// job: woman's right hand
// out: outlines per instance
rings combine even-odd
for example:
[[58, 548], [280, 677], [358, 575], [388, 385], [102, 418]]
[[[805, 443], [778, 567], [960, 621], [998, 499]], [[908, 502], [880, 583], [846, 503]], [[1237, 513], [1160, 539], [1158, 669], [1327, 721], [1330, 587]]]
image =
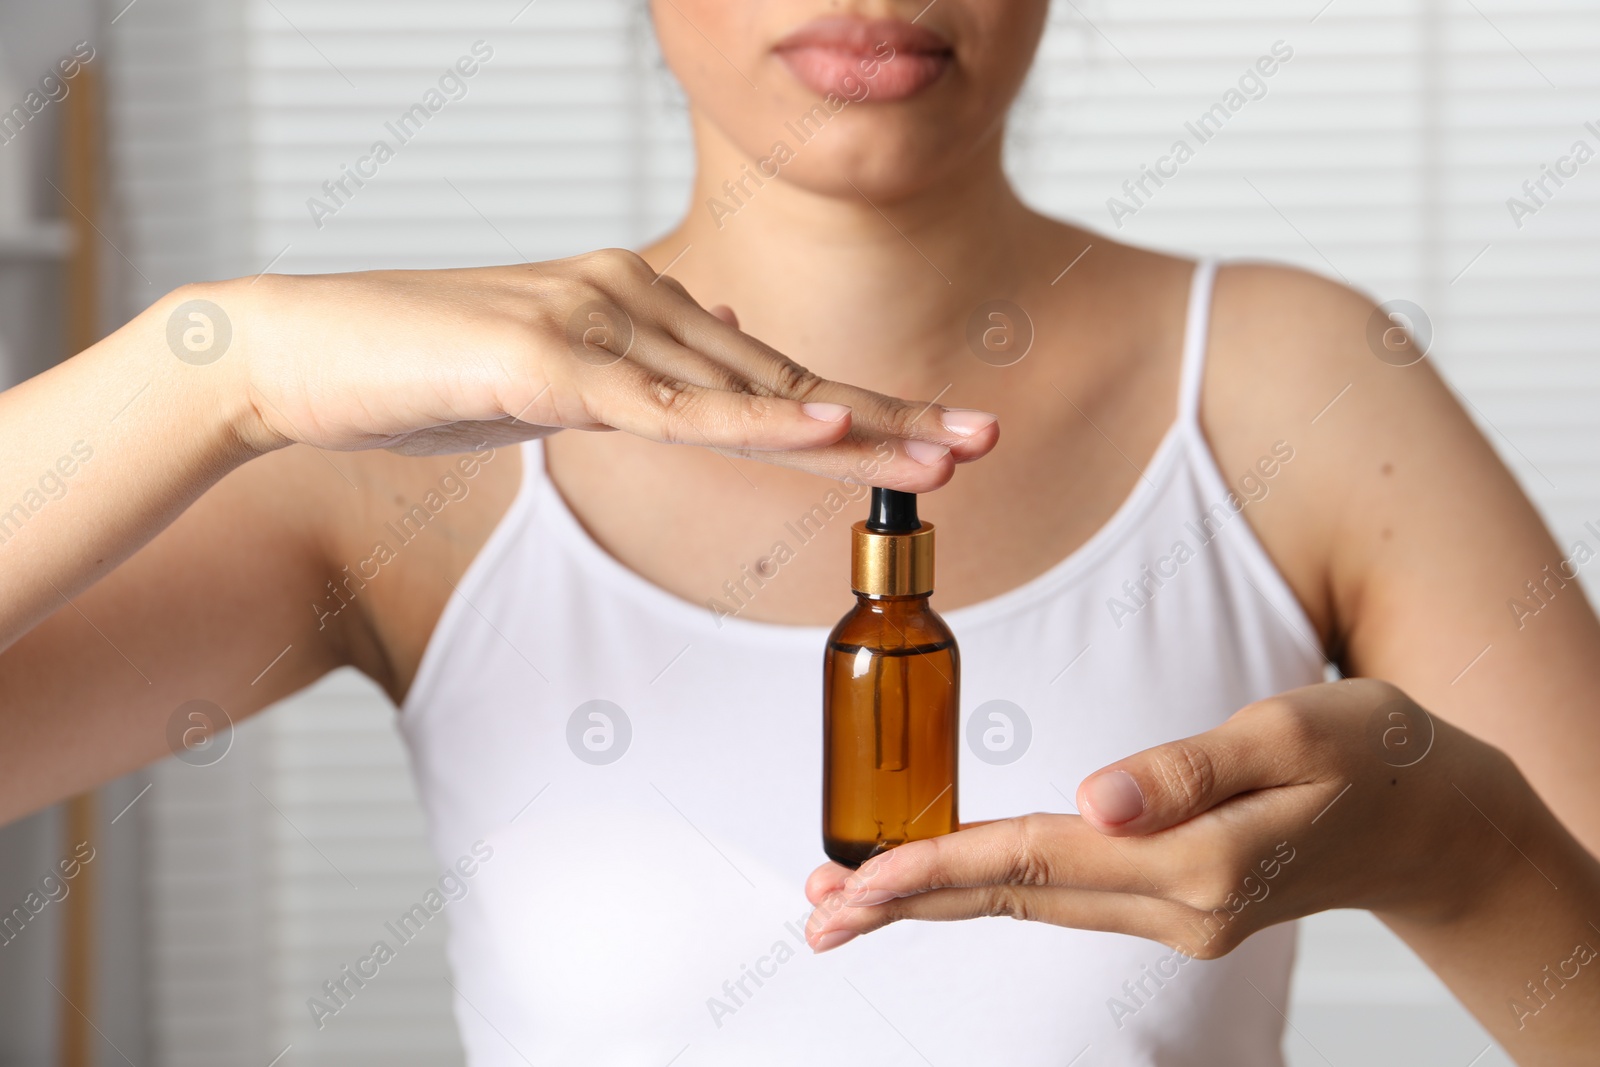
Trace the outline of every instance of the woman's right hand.
[[258, 453], [295, 442], [336, 450], [387, 448], [410, 454], [449, 452], [545, 435], [560, 429], [621, 430], [656, 441], [702, 445], [832, 477], [847, 475], [885, 439], [897, 445], [893, 461], [878, 464], [878, 483], [919, 492], [946, 482], [955, 463], [977, 458], [992, 448], [999, 434], [991, 415], [894, 398], [817, 377], [695, 302], [681, 286], [629, 251], [605, 250], [558, 261], [487, 268], [259, 278], [191, 287], [181, 292], [169, 337], [189, 337], [200, 346], [215, 344], [217, 324], [195, 318], [196, 333], [182, 333], [188, 300], [209, 300], [226, 319], [236, 374], [249, 399], [240, 436]]

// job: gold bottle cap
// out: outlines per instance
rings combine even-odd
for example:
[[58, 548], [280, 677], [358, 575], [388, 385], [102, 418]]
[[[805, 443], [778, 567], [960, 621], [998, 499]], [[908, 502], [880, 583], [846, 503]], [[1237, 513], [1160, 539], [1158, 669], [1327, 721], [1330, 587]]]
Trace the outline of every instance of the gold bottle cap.
[[934, 525], [925, 521], [911, 533], [883, 533], [870, 530], [864, 520], [852, 524], [852, 543], [851, 585], [854, 592], [871, 596], [928, 594], [934, 589]]

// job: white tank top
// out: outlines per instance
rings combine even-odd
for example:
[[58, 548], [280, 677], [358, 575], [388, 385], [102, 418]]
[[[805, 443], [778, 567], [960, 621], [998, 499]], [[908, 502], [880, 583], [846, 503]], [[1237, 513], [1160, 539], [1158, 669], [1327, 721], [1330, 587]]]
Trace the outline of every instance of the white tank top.
[[[472, 1067], [582, 1064], [586, 1067], [827, 1064], [1043, 1067], [1193, 1063], [1278, 1066], [1295, 937], [1292, 925], [1269, 928], [1220, 961], [1191, 961], [1145, 939], [1004, 920], [896, 924], [817, 957], [803, 943], [804, 879], [824, 859], [820, 842], [822, 628], [727, 618], [673, 596], [620, 564], [589, 537], [546, 476], [541, 444], [524, 445], [522, 488], [443, 611], [401, 714], [438, 862], [473, 871], [448, 911], [456, 1016]], [[1177, 418], [1129, 496], [1102, 529], [1048, 572], [998, 597], [943, 613], [959, 642], [963, 669], [960, 816], [969, 821], [1040, 811], [1073, 811], [1076, 785], [1094, 769], [1149, 746], [1208, 730], [1252, 700], [1322, 680], [1323, 660], [1311, 623], [1240, 512], [1293, 454], [1283, 448], [1243, 485], [1220, 474], [1197, 420], [1214, 264], [1201, 262], [1192, 282]]]

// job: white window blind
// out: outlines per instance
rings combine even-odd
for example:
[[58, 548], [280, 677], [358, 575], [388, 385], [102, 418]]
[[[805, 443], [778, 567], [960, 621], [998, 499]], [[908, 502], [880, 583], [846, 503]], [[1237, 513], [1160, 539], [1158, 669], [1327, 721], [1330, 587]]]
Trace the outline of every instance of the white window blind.
[[[1595, 89], [1600, 9], [1579, 0], [1225, 0], [1202, 6], [1167, 0], [1060, 0], [1019, 110], [1008, 163], [1032, 203], [1120, 238], [1183, 252], [1287, 260], [1425, 310], [1437, 362], [1565, 542], [1600, 515], [1600, 366], [1593, 358], [1600, 262], [1600, 158], [1579, 169], [1517, 225], [1505, 202], [1583, 140], [1600, 152]], [[643, 4], [624, 0], [141, 0], [111, 30], [116, 175], [131, 260], [130, 309], [190, 277], [506, 262], [644, 242], [685, 206], [690, 163], [684, 114], [653, 50]], [[292, 1045], [283, 1063], [445, 1063], [457, 1057], [438, 930], [433, 930], [317, 1032], [304, 1003], [435, 878], [389, 708], [368, 686], [339, 678], [241, 730], [234, 753], [212, 768], [163, 765], [149, 799], [154, 860], [148, 885], [157, 1048], [166, 1064], [262, 1064]], [[1292, 1063], [1468, 1063], [1488, 1041], [1411, 955], [1368, 916], [1342, 912], [1306, 922], [1287, 1047]], [[445, 101], [416, 128], [389, 129], [433, 89]], [[460, 90], [439, 81], [463, 56], [478, 60]], [[1146, 166], [1169, 174], [1132, 198]], [[1240, 83], [1268, 55], [1273, 73]], [[393, 157], [362, 163], [381, 139]], [[1113, 219], [1110, 197], [1134, 208]], [[1477, 1064], [1509, 1062], [1492, 1048]], [[1180, 139], [1193, 157], [1171, 160]]]

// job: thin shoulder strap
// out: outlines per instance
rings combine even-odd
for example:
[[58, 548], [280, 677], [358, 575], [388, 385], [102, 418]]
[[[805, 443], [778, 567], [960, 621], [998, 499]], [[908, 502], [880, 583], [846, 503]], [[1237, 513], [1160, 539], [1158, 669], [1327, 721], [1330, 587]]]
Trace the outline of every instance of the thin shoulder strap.
[[531, 495], [532, 491], [547, 478], [545, 462], [544, 438], [536, 438], [520, 442], [519, 453], [522, 466], [519, 491], [519, 495]]
[[1192, 273], [1181, 362], [1177, 417], [1180, 422], [1198, 423], [1211, 311], [1213, 286], [1217, 265], [1216, 259], [1207, 257], [1197, 261]]

